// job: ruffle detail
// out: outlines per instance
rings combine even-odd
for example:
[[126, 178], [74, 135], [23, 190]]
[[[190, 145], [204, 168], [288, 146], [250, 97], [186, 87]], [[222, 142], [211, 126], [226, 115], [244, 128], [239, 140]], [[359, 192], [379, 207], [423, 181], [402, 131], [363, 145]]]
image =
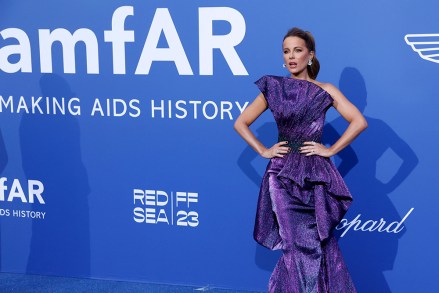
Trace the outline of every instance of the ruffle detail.
[[[308, 156], [298, 153], [291, 153], [282, 158], [273, 159], [281, 161], [279, 168], [278, 166], [272, 166], [278, 170], [278, 178], [286, 178], [291, 180], [303, 188], [309, 183], [321, 184], [325, 184], [327, 191], [333, 194], [336, 194], [343, 197], [352, 198], [350, 193], [343, 179], [332, 161], [328, 158], [316, 155], [312, 156]], [[267, 171], [270, 172], [269, 168]]]
[[297, 197], [306, 204], [309, 200], [310, 193], [314, 194], [316, 220], [320, 240], [323, 241], [328, 238], [331, 232], [344, 216], [352, 201], [352, 197], [347, 187], [337, 169], [330, 159], [319, 156], [305, 156], [299, 153], [291, 153], [283, 158], [273, 158], [268, 165], [261, 185], [258, 202], [256, 220], [254, 232], [254, 237], [257, 242], [270, 249], [279, 249], [282, 245], [278, 230], [278, 226], [276, 220], [276, 216], [273, 212], [269, 189], [268, 173], [276, 173], [278, 178], [291, 195]]

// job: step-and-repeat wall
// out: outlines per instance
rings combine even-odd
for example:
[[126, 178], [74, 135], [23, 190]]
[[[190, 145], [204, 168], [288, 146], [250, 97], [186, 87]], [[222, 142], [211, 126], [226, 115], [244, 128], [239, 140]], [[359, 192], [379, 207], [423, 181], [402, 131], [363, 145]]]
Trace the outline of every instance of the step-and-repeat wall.
[[[434, 287], [439, 259], [435, 251], [439, 198], [436, 183], [438, 128], [439, 27], [436, 1], [277, 1], [62, 1], [7, 1], [0, 1], [0, 178], [1, 272], [10, 272], [194, 285], [256, 290], [264, 290], [279, 254], [258, 246], [252, 239], [252, 233], [258, 189], [267, 160], [257, 156], [233, 130], [233, 122], [258, 93], [254, 81], [266, 74], [288, 75], [282, 65], [282, 38], [289, 28], [296, 26], [312, 31], [317, 41], [317, 54], [322, 66], [318, 80], [335, 84], [366, 116], [370, 127], [349, 147], [333, 158], [354, 196], [354, 204], [336, 230], [347, 263], [360, 292], [430, 292]], [[267, 147], [277, 141], [276, 127], [270, 113], [265, 113], [251, 127]], [[334, 142], [348, 125], [333, 109], [328, 112], [325, 139], [328, 144]]]

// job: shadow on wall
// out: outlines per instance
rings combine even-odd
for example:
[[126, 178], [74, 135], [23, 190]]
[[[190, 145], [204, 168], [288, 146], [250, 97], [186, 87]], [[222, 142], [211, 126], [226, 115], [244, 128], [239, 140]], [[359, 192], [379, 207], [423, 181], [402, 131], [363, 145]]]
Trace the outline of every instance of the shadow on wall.
[[[32, 232], [29, 257], [27, 267], [27, 272], [37, 274], [49, 274], [86, 277], [90, 276], [90, 253], [89, 212], [88, 197], [90, 189], [86, 170], [82, 162], [80, 144], [80, 130], [77, 118], [66, 111], [66, 115], [56, 114], [43, 114], [23, 115], [20, 126], [20, 140], [24, 173], [28, 179], [34, 179], [42, 181], [45, 189], [43, 195], [45, 205], [34, 205], [34, 210], [46, 211], [45, 220], [34, 219], [32, 225]], [[40, 78], [40, 83], [43, 99], [56, 97], [60, 102], [62, 97], [67, 101], [75, 95], [64, 78], [55, 74], [45, 74]], [[45, 102], [41, 102], [42, 106], [46, 106]]]
[[[354, 198], [354, 202], [345, 218], [351, 221], [359, 214], [363, 223], [368, 220], [378, 221], [382, 218], [388, 223], [402, 220], [389, 195], [403, 182], [414, 169], [418, 163], [416, 155], [406, 142], [401, 139], [390, 126], [383, 121], [366, 115], [369, 127], [352, 144], [335, 157], [335, 161], [349, 188]], [[339, 239], [345, 259], [359, 292], [380, 292], [390, 293], [391, 291], [383, 273], [388, 270], [392, 270], [398, 250], [398, 242], [405, 232], [405, 228], [399, 233], [353, 231], [352, 227], [343, 237]], [[339, 87], [349, 100], [356, 105], [363, 114], [367, 104], [367, 92], [365, 80], [357, 69], [348, 67], [343, 70], [340, 79]], [[340, 117], [325, 126], [324, 143], [333, 144], [340, 136], [348, 125], [344, 118]], [[402, 161], [400, 167], [393, 164], [380, 165], [380, 160], [385, 160], [383, 155], [390, 151]], [[390, 174], [387, 182], [382, 182], [377, 175], [383, 173]], [[337, 231], [338, 236], [343, 231]]]
[[[366, 117], [369, 125], [368, 129], [357, 138], [353, 143], [338, 154], [334, 159], [354, 198], [354, 202], [346, 216], [347, 220], [351, 220], [360, 213], [362, 221], [386, 219], [387, 223], [402, 220], [391, 200], [389, 194], [401, 184], [416, 167], [418, 160], [412, 149], [384, 121], [370, 117]], [[383, 272], [387, 270], [392, 270], [398, 249], [398, 242], [405, 229], [399, 233], [373, 232], [362, 232], [351, 229], [340, 240], [340, 245], [345, 259], [359, 292], [391, 293]], [[367, 91], [364, 79], [358, 70], [354, 68], [344, 68], [340, 78], [340, 89], [363, 113], [367, 104]], [[259, 187], [262, 179], [251, 163], [257, 155], [249, 145], [241, 154], [238, 160], [238, 165], [249, 178]], [[258, 267], [272, 272], [281, 252], [272, 252], [257, 244], [255, 256], [255, 262]], [[388, 174], [390, 170], [395, 169], [390, 179], [386, 182], [381, 182], [377, 177], [377, 164], [380, 159], [387, 151], [392, 151], [402, 162], [400, 166], [381, 166]], [[323, 142], [330, 145], [334, 143], [349, 125], [343, 118], [339, 117], [330, 123], [325, 125]], [[274, 122], [265, 124], [256, 130], [256, 137], [267, 145], [277, 141], [277, 128]], [[334, 232], [338, 238], [343, 230]]]
[[[0, 130], [0, 175], [2, 174], [8, 162], [8, 158], [6, 148], [3, 137], [1, 129]], [[1, 220], [2, 216], [0, 214], [0, 272], [2, 268], [2, 263], [1, 256], [2, 252], [1, 239]]]

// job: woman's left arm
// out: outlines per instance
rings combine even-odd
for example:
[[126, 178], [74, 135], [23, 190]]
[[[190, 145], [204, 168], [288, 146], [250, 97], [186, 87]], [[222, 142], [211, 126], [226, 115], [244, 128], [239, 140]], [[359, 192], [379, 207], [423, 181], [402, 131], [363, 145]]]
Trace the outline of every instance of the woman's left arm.
[[335, 155], [351, 143], [363, 130], [367, 128], [367, 121], [358, 109], [333, 85], [329, 84], [326, 84], [322, 87], [333, 97], [333, 105], [343, 118], [349, 122], [349, 125], [342, 135], [331, 147], [327, 148], [323, 145], [310, 142], [304, 142], [305, 146], [301, 148], [301, 152], [307, 155], [319, 155], [325, 157], [329, 157]]

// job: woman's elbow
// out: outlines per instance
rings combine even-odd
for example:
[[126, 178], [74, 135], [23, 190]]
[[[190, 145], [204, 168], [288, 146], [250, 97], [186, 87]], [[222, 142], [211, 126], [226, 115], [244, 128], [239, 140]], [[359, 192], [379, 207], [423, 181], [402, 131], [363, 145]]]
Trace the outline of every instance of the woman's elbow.
[[242, 127], [242, 123], [241, 119], [238, 118], [235, 122], [233, 127], [235, 131], [239, 133], [239, 131]]
[[241, 134], [246, 131], [245, 130], [249, 128], [249, 126], [246, 122], [245, 120], [240, 117], [238, 117], [234, 124], [234, 130], [240, 134]]
[[367, 120], [363, 117], [362, 118], [359, 123], [359, 128], [360, 126], [361, 131], [364, 131], [368, 126]]

